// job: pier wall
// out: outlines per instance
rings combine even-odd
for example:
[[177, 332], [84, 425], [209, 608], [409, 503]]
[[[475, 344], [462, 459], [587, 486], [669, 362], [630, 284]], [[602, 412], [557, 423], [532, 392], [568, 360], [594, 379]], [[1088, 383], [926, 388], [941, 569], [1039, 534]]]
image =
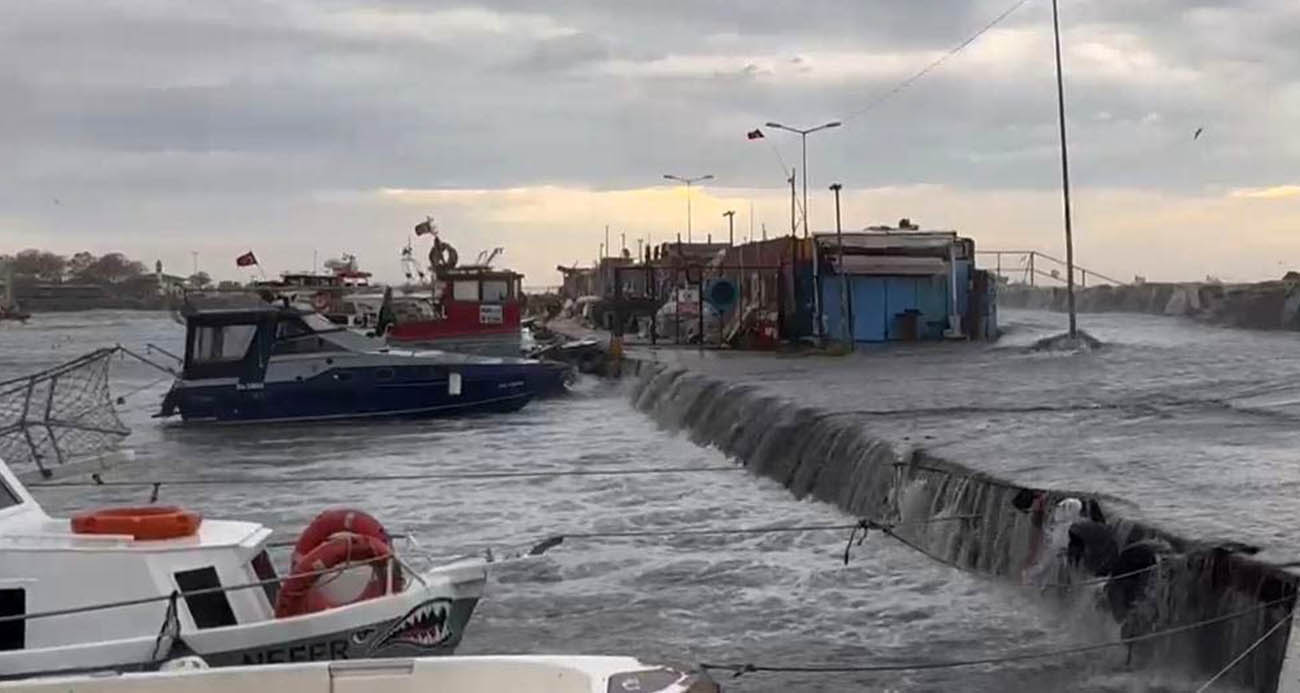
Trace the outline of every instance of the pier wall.
[[[1147, 283], [1139, 285], [1076, 287], [1076, 307], [1079, 312], [1128, 312], [1187, 317], [1207, 324], [1254, 329], [1281, 330], [1300, 330], [1300, 282], [1286, 281], [1272, 281], [1252, 284], [1201, 284]], [[1034, 287], [1022, 285], [999, 286], [998, 295], [999, 305], [1007, 307], [1061, 311], [1066, 311], [1066, 290], [1062, 287]]]
[[[1213, 674], [1253, 644], [1281, 618], [1288, 618], [1296, 596], [1296, 578], [1288, 572], [1253, 559], [1229, 546], [1203, 543], [1120, 517], [1111, 503], [1083, 492], [1028, 488], [986, 474], [920, 448], [902, 448], [873, 435], [867, 422], [855, 415], [802, 406], [758, 385], [738, 383], [651, 360], [626, 361], [635, 406], [669, 429], [679, 431], [699, 444], [714, 446], [752, 471], [781, 483], [796, 497], [826, 501], [853, 516], [896, 525], [897, 536], [954, 567], [1019, 584], [1042, 530], [1025, 504], [1028, 498], [1049, 509], [1067, 496], [1097, 502], [1106, 530], [1120, 548], [1141, 541], [1163, 548], [1159, 568], [1142, 575], [1068, 588], [1058, 586], [1069, 576], [1057, 576], [1050, 586], [1028, 587], [1061, 598], [1090, 600], [1115, 618], [1120, 636], [1131, 637], [1243, 612], [1248, 614], [1132, 645], [1128, 655], [1135, 666], [1151, 663]], [[1251, 652], [1225, 677], [1256, 691], [1275, 691], [1288, 649], [1290, 625], [1285, 625]], [[1096, 656], [1124, 657], [1122, 647]], [[975, 515], [974, 520], [927, 521]], [[1125, 604], [1121, 597], [1127, 593], [1137, 598]]]

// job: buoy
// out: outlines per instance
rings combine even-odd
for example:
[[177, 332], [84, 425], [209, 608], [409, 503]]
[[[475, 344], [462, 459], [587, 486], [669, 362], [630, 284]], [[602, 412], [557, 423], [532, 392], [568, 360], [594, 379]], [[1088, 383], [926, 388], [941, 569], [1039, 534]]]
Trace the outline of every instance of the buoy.
[[77, 534], [114, 535], [128, 535], [137, 540], [160, 540], [194, 535], [202, 520], [200, 514], [174, 506], [143, 506], [100, 509], [71, 516], [71, 530]]

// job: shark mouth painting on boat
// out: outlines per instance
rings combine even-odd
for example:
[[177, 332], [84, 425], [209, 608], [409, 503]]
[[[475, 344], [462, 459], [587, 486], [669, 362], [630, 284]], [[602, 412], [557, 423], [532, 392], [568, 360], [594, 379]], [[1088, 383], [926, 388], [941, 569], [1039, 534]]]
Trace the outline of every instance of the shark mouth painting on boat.
[[425, 648], [434, 648], [450, 638], [451, 634], [448, 622], [451, 613], [452, 601], [444, 598], [438, 598], [424, 603], [414, 608], [382, 637], [372, 649], [376, 650], [392, 645], [403, 644]]

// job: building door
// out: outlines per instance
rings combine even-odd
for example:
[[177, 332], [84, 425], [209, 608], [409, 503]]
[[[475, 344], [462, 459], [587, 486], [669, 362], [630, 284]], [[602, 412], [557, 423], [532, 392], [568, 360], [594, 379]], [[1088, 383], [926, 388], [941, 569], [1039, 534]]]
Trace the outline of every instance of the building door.
[[887, 291], [885, 278], [879, 276], [859, 275], [851, 277], [853, 323], [853, 339], [859, 342], [884, 342], [887, 337]]

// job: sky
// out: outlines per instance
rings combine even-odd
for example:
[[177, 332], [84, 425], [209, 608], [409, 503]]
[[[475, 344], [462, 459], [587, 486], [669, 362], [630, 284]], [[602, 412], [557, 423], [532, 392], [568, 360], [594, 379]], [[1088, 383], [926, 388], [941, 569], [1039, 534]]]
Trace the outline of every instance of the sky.
[[[845, 229], [911, 218], [924, 228], [961, 230], [982, 248], [1064, 253], [1050, 1], [1029, 0], [959, 53], [898, 91], [897, 86], [983, 28], [1016, 0], [743, 0], [388, 2], [280, 0], [179, 3], [168, 0], [8, 0], [0, 12], [0, 254], [34, 246], [64, 253], [119, 251], [182, 275], [197, 266], [217, 278], [246, 278], [233, 258], [252, 249], [268, 276], [350, 251], [381, 280], [400, 278], [399, 253], [416, 223], [430, 216], [463, 257], [503, 246], [502, 264], [525, 273], [532, 287], [559, 283], [555, 265], [592, 262], [609, 226], [612, 245], [667, 241], [686, 231], [686, 192], [662, 174], [716, 176], [692, 191], [692, 236], [724, 238], [727, 210], [734, 210], [737, 238], [789, 233], [788, 165], [800, 165], [799, 137], [762, 126], [771, 120], [802, 128], [838, 119], [844, 126], [808, 137], [809, 218], [814, 231], [834, 228], [831, 182], [841, 182]], [[1266, 279], [1300, 267], [1300, 58], [1300, 4], [1290, 0], [1060, 0], [1077, 259], [1081, 266], [1125, 280]]]

